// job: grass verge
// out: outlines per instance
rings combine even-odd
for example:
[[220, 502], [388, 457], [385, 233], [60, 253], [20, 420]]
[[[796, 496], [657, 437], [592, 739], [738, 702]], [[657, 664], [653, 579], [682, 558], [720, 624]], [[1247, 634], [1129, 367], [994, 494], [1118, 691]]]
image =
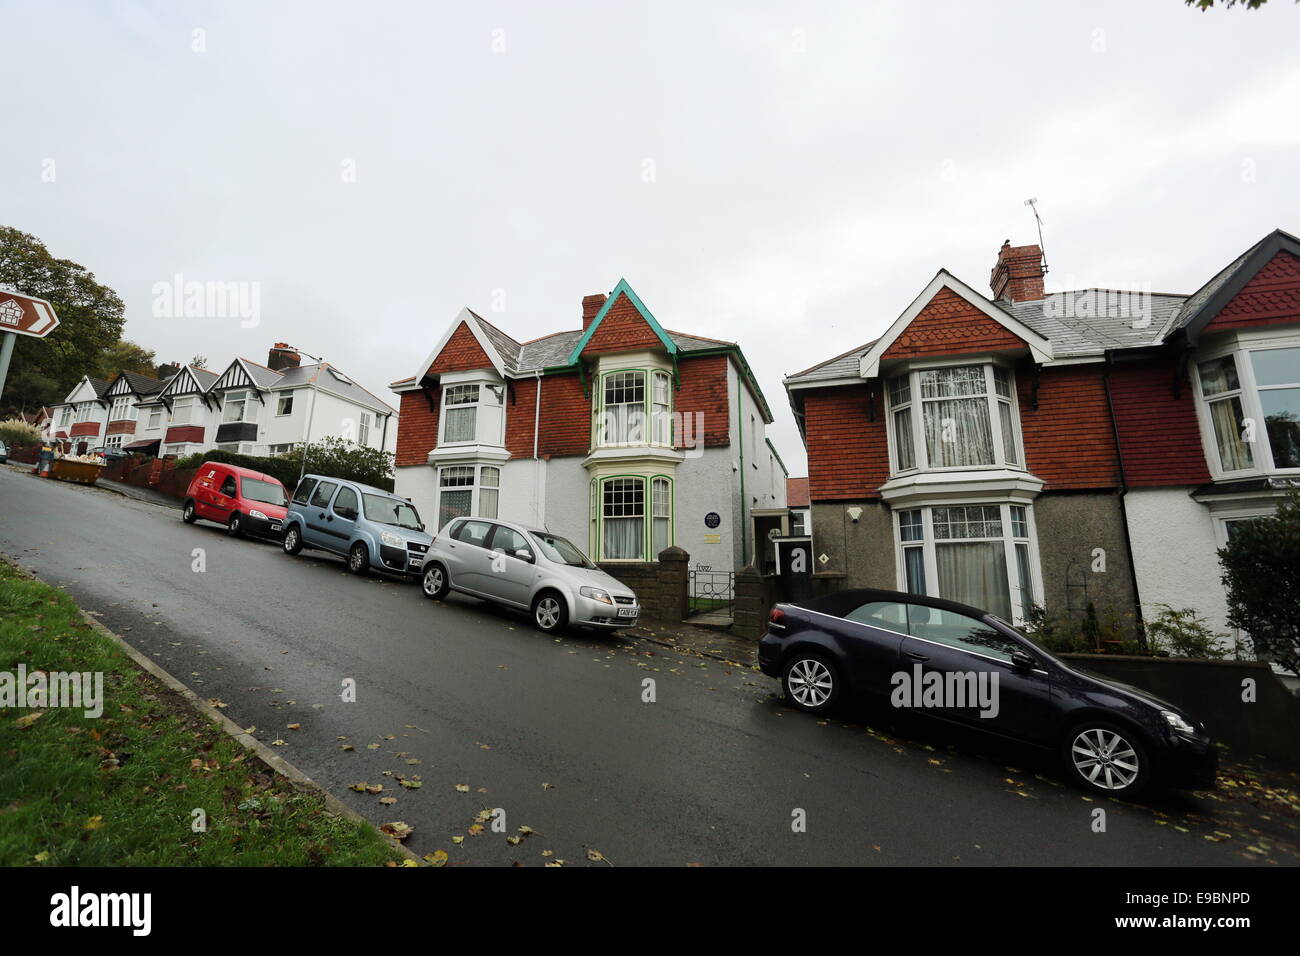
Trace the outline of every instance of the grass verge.
[[[109, 639], [86, 624], [70, 597], [0, 560], [0, 682], [16, 680], [21, 664], [28, 672], [103, 672], [103, 712], [88, 718], [84, 709], [0, 706], [0, 865], [150, 866], [385, 865], [403, 858], [370, 825], [331, 814], [318, 796], [303, 793], [198, 713], [182, 698], [140, 668]], [[206, 831], [194, 832], [195, 809], [204, 811]]]

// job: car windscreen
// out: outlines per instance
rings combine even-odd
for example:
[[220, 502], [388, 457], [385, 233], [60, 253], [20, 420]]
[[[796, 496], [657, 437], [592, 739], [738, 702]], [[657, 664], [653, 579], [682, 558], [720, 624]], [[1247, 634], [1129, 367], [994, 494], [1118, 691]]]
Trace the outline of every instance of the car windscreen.
[[369, 520], [383, 524], [396, 526], [411, 530], [420, 530], [421, 524], [418, 513], [412, 505], [398, 499], [380, 495], [362, 493], [364, 516]]
[[592, 568], [597, 567], [580, 550], [565, 538], [547, 533], [532, 531], [531, 535], [537, 542], [542, 553], [551, 561], [572, 566]]
[[243, 478], [241, 482], [242, 496], [249, 500], [282, 507], [287, 505], [287, 497], [282, 486], [277, 483], [269, 482], [261, 479]]

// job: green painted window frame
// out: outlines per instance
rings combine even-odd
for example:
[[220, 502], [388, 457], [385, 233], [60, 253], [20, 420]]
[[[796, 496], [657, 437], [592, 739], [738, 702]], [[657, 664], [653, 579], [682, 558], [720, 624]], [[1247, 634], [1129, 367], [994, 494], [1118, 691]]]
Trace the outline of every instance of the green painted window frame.
[[[669, 512], [668, 517], [668, 547], [675, 546], [675, 476], [660, 473], [651, 475], [629, 474], [609, 474], [590, 479], [589, 517], [590, 527], [589, 554], [593, 561], [600, 563], [608, 561], [620, 563], [651, 562], [656, 561], [658, 555], [654, 551], [654, 483], [660, 479], [668, 483]], [[639, 558], [607, 559], [603, 553], [603, 508], [605, 483], [617, 479], [641, 481], [644, 505], [641, 554]]]

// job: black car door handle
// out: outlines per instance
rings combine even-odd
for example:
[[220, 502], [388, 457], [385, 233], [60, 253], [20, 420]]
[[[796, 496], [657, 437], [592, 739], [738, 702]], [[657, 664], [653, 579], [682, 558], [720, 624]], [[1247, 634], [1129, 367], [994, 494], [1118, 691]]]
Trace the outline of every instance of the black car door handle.
[[928, 661], [930, 657], [918, 653], [909, 651], [910, 652], [905, 652], [907, 656], [913, 660], [921, 662]]

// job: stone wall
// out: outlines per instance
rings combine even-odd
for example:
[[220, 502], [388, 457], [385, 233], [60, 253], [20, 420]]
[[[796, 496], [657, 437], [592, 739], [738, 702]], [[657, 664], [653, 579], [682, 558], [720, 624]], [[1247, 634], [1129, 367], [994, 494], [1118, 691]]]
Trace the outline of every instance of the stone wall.
[[686, 617], [688, 609], [688, 574], [689, 554], [676, 546], [665, 549], [659, 554], [657, 562], [617, 563], [600, 564], [601, 569], [629, 587], [635, 592], [642, 609], [642, 620], [663, 624], [678, 624]]

